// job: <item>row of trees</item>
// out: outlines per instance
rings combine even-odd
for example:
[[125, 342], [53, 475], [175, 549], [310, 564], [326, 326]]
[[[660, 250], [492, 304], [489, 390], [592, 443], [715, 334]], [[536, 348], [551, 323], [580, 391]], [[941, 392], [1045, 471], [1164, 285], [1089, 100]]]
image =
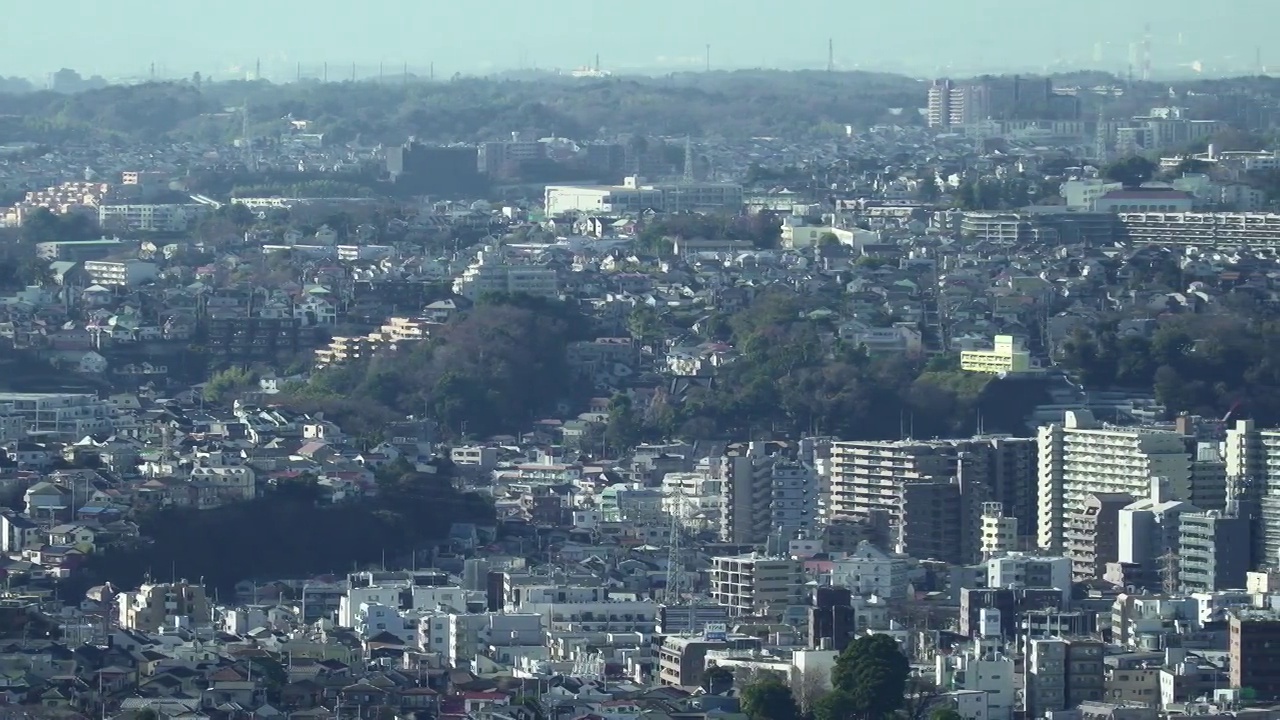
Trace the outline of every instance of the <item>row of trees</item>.
[[776, 247], [781, 231], [781, 221], [773, 214], [766, 211], [746, 216], [713, 215], [692, 213], [667, 216], [648, 223], [640, 230], [636, 245], [643, 251], [659, 255], [668, 255], [672, 249], [671, 238], [700, 239], [724, 239], [748, 241], [758, 248]]
[[1218, 418], [1234, 408], [1268, 426], [1280, 423], [1280, 322], [1274, 318], [1204, 315], [1167, 319], [1149, 336], [1136, 329], [1123, 332], [1117, 320], [1078, 329], [1064, 344], [1061, 364], [1076, 373], [1083, 385], [1090, 388], [1127, 388], [1154, 391], [1156, 398], [1173, 412], [1188, 412]]
[[[789, 73], [766, 71], [746, 71], [731, 73], [694, 73], [656, 78], [621, 78], [568, 82], [549, 74], [534, 81], [461, 78], [448, 82], [377, 83], [372, 81], [332, 83], [303, 82], [277, 86], [264, 81], [150, 83], [107, 87], [69, 95], [51, 92], [31, 92], [0, 95], [0, 103], [8, 112], [50, 122], [54, 127], [99, 131], [149, 139], [170, 135], [222, 142], [241, 119], [223, 109], [249, 103], [258, 118], [306, 117], [335, 141], [401, 142], [410, 134], [428, 141], [479, 140], [502, 136], [515, 127], [575, 138], [589, 138], [605, 127], [613, 133], [644, 132], [671, 136], [702, 135], [710, 131], [729, 136], [790, 135], [849, 124], [867, 125], [890, 118], [889, 108], [914, 107], [924, 102], [920, 85], [910, 78], [866, 73]], [[274, 124], [254, 131], [270, 134]]]

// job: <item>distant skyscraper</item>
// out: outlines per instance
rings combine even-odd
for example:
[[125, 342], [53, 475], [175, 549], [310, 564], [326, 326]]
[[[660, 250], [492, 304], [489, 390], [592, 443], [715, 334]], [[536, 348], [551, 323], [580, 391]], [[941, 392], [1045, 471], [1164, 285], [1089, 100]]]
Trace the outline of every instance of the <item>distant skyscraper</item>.
[[942, 128], [971, 124], [989, 117], [990, 99], [989, 89], [983, 84], [957, 85], [948, 79], [939, 79], [929, 88], [927, 116], [929, 126]]

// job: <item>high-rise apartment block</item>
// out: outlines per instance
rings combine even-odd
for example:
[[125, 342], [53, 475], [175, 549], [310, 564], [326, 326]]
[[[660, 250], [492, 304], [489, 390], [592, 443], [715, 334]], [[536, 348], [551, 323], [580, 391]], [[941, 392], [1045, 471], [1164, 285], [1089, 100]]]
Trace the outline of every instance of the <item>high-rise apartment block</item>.
[[1094, 494], [1122, 493], [1137, 497], [1148, 497], [1152, 477], [1165, 478], [1172, 498], [1184, 499], [1192, 496], [1192, 461], [1185, 436], [1176, 430], [1111, 426], [1100, 423], [1087, 411], [1067, 412], [1064, 422], [1045, 426], [1039, 429], [1038, 516], [1039, 546], [1056, 553], [1062, 551], [1066, 543], [1067, 517], [1084, 510], [1087, 496]]
[[1018, 536], [1029, 536], [1035, 532], [1027, 518], [1034, 518], [1035, 441], [995, 436], [953, 440], [881, 442], [837, 442], [832, 445], [829, 517], [887, 526], [896, 551], [913, 556], [959, 563], [977, 561], [982, 555], [981, 518], [985, 503], [1000, 503], [1007, 517], [1016, 518]]
[[975, 123], [988, 117], [990, 108], [990, 91], [985, 85], [977, 84], [959, 85], [948, 79], [939, 79], [929, 88], [927, 118], [930, 127], [945, 128]]
[[753, 442], [736, 449], [731, 449], [718, 466], [723, 473], [720, 515], [721, 521], [720, 536], [723, 541], [744, 544], [764, 544], [771, 538], [794, 539], [798, 533], [815, 529], [819, 506], [820, 485], [813, 467], [768, 450], [768, 444]]
[[1063, 535], [1064, 541], [1064, 554], [1072, 560], [1074, 581], [1084, 581], [1102, 577], [1108, 565], [1118, 561], [1119, 512], [1134, 501], [1134, 497], [1125, 493], [1094, 493], [1086, 497], [1082, 508], [1067, 514]]
[[1251, 550], [1252, 518], [1222, 514], [1216, 510], [1200, 513], [1185, 513], [1180, 516], [1177, 556], [1180, 587], [1185, 592], [1211, 593], [1221, 590], [1245, 587], [1253, 562]]
[[1253, 559], [1258, 565], [1274, 568], [1280, 566], [1280, 429], [1258, 429], [1252, 420], [1240, 420], [1227, 432], [1224, 455], [1228, 505], [1242, 514], [1256, 514], [1257, 520], [1253, 533]]

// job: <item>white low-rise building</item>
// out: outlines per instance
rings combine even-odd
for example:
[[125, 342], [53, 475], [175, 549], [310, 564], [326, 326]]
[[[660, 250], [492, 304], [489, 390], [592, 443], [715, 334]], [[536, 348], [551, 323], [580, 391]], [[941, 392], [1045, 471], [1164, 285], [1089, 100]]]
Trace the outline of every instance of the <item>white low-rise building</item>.
[[208, 210], [208, 206], [197, 204], [140, 204], [136, 205], [102, 205], [97, 208], [99, 224], [104, 228], [157, 232], [179, 232], [189, 229], [198, 217]]
[[453, 283], [454, 292], [473, 301], [488, 293], [523, 294], [541, 297], [556, 297], [559, 293], [559, 281], [556, 269], [544, 266], [511, 264], [498, 249], [488, 246], [478, 253], [477, 258]]
[[131, 287], [146, 281], [155, 279], [158, 275], [158, 268], [156, 264], [139, 260], [111, 261], [90, 260], [83, 263], [83, 268], [91, 283], [106, 287]]

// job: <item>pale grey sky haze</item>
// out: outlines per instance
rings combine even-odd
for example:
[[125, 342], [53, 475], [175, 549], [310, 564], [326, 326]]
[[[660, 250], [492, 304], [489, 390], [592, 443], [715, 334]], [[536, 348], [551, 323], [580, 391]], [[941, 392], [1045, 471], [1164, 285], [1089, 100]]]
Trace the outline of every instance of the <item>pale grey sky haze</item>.
[[437, 74], [479, 73], [528, 67], [569, 69], [591, 63], [598, 52], [604, 69], [664, 71], [703, 68], [705, 46], [710, 43], [712, 68], [827, 66], [827, 38], [834, 37], [836, 64], [841, 68], [906, 70], [921, 76], [977, 70], [1035, 71], [1088, 67], [1123, 72], [1150, 22], [1153, 74], [1188, 73], [1190, 64], [1199, 60], [1207, 72], [1246, 72], [1256, 68], [1256, 48], [1262, 46], [1262, 64], [1280, 72], [1280, 48], [1268, 47], [1273, 28], [1280, 24], [1280, 0], [1077, 0], [1073, 3], [1049, 3], [1036, 0], [788, 0], [458, 0], [60, 0], [55, 3], [7, 2], [0, 32], [0, 74], [40, 78], [62, 66], [109, 77], [144, 76], [153, 62], [162, 77], [186, 77], [196, 70], [221, 79], [251, 71], [257, 58], [271, 79], [292, 79], [299, 62], [312, 77], [326, 61], [334, 80], [349, 75], [355, 62], [361, 75], [377, 72], [378, 63], [397, 73], [405, 63], [422, 72], [434, 61]]

